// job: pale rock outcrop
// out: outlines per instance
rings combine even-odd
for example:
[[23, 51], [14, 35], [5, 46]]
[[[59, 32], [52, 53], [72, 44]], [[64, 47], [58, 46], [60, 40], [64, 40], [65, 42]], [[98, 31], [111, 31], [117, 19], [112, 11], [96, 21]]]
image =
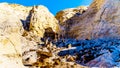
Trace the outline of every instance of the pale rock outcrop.
[[120, 12], [119, 8], [120, 9], [119, 5], [120, 3], [120, 1], [118, 0], [94, 0], [93, 2], [86, 11], [85, 13], [84, 13], [80, 16], [76, 17], [72, 17], [71, 19], [72, 20], [68, 22], [73, 23], [75, 23], [71, 25], [68, 32], [67, 31], [67, 35], [69, 38], [84, 39], [91, 39], [103, 37], [119, 37], [120, 35], [119, 29], [120, 25], [119, 23], [120, 21], [120, 15], [119, 17], [120, 13], [118, 12]]
[[87, 6], [79, 6], [81, 7], [74, 8], [70, 8], [63, 10], [59, 11], [56, 15], [57, 16], [55, 16], [57, 20], [58, 20], [61, 25], [63, 24], [61, 23], [63, 23], [75, 15], [78, 15], [76, 14], [80, 15], [84, 12], [85, 12], [86, 9], [87, 11]]
[[[50, 27], [51, 31], [50, 33], [59, 33], [59, 29], [60, 31], [59, 27], [58, 22], [54, 17], [48, 10], [47, 8], [41, 5], [42, 6], [35, 6], [29, 11], [29, 15], [27, 16], [26, 20], [23, 21], [24, 24], [23, 25], [25, 29], [25, 30], [22, 36], [23, 36], [27, 39], [25, 41], [23, 38], [23, 42], [27, 42], [26, 45], [23, 45], [23, 56], [24, 54], [23, 59], [24, 64], [31, 64], [37, 61], [37, 55], [35, 50], [37, 49], [37, 46], [40, 42], [41, 44], [40, 38], [43, 38], [44, 37], [46, 33], [46, 29], [49, 29]], [[30, 50], [34, 50], [35, 51], [30, 51]], [[48, 33], [49, 35], [49, 32]]]
[[30, 12], [31, 16], [30, 21], [30, 26], [29, 30], [32, 31], [34, 32], [32, 33], [34, 33], [40, 37], [43, 37], [45, 32], [45, 29], [50, 28], [54, 31], [52, 32], [59, 33], [60, 28], [59, 30], [58, 20], [57, 22], [56, 18], [54, 18], [54, 17], [48, 10], [48, 9], [43, 6], [34, 6]]
[[[48, 60], [54, 55], [50, 56], [47, 55], [51, 54], [52, 48], [54, 49], [52, 50], [59, 50], [60, 48], [57, 49], [57, 47], [54, 48], [51, 46], [54, 45], [49, 43], [47, 44], [46, 45], [46, 41], [42, 42], [44, 46], [43, 47], [47, 47], [50, 51], [46, 52], [44, 52], [44, 48], [41, 52], [40, 50], [40, 54], [42, 54], [42, 56], [49, 56], [47, 59], [43, 57], [43, 58], [37, 56], [36, 51], [38, 47], [42, 47], [43, 46], [36, 46], [41, 42], [40, 39], [41, 38], [45, 36], [52, 36], [59, 33], [63, 36], [68, 38], [81, 39], [87, 39], [85, 40], [98, 38], [105, 37], [110, 37], [115, 38], [120, 36], [120, 32], [119, 31], [120, 27], [119, 23], [120, 21], [119, 17], [120, 18], [119, 14], [120, 10], [119, 11], [120, 5], [119, 7], [120, 1], [118, 0], [94, 0], [93, 2], [87, 10], [87, 7], [81, 7], [77, 8], [69, 9], [64, 10], [57, 13], [56, 17], [58, 21], [55, 19], [53, 15], [48, 11], [48, 9], [43, 6], [25, 7], [20, 5], [14, 4], [11, 5], [11, 4], [4, 3], [0, 4], [0, 51], [0, 68], [24, 68], [22, 61], [23, 59], [23, 63], [27, 65], [35, 63], [37, 63], [36, 61], [39, 60], [45, 60], [45, 65], [47, 65], [48, 61]], [[88, 62], [88, 66], [99, 66], [99, 65], [107, 67], [110, 65], [114, 66], [113, 63], [108, 63], [109, 61], [109, 59], [115, 59], [118, 61], [120, 60], [114, 56], [119, 56], [119, 51], [112, 53], [105, 55], [107, 54], [102, 55], [95, 59], [90, 62]], [[55, 58], [55, 62], [53, 61], [51, 61], [57, 65], [61, 64], [61, 63], [58, 58], [57, 61]], [[72, 44], [68, 45], [69, 48], [72, 48]], [[92, 46], [83, 46], [85, 49], [85, 47], [88, 48]], [[80, 44], [76, 44], [76, 46], [82, 45]], [[42, 64], [38, 62], [39, 63], [36, 65]], [[108, 59], [105, 57], [108, 56]], [[96, 64], [96, 65], [94, 63], [95, 60]], [[61, 42], [65, 42], [64, 40]], [[60, 27], [59, 29], [59, 25], [60, 24]], [[81, 43], [84, 45], [86, 44]], [[59, 23], [58, 25], [58, 22], [59, 20]], [[44, 66], [43, 63], [42, 66]], [[64, 65], [67, 66], [67, 64]], [[66, 44], [68, 43], [63, 43]]]
[[[82, 16], [81, 15], [87, 10], [87, 6], [82, 6], [75, 8], [71, 8], [63, 10], [58, 12], [55, 17], [56, 17], [56, 18], [59, 22], [61, 28], [61, 32], [60, 32], [62, 36], [68, 37], [66, 36], [68, 35], [66, 35], [69, 30], [69, 28], [70, 28], [73, 23], [74, 25], [74, 21], [77, 21], [71, 18]], [[79, 20], [78, 19], [78, 21], [79, 21]]]
[[37, 49], [37, 45], [41, 42], [40, 39], [40, 38], [44, 37], [44, 35], [46, 31], [47, 28], [51, 28], [53, 32], [58, 33], [59, 33], [59, 27], [58, 22], [54, 17], [49, 11], [47, 8], [41, 5], [32, 7], [25, 7], [20, 5], [14, 4], [9, 5], [14, 9], [17, 15], [21, 21], [25, 30], [24, 31], [22, 35], [23, 37], [21, 39], [22, 43], [22, 47], [23, 61], [24, 64], [31, 64], [37, 61], [37, 56], [36, 51], [32, 51], [30, 50], [35, 50]]
[[22, 63], [22, 59], [21, 44], [21, 35], [23, 34], [21, 34], [23, 30], [22, 25], [19, 19], [16, 14], [13, 14], [14, 12], [10, 6], [6, 6], [5, 4], [0, 4], [0, 20], [1, 18], [0, 23], [0, 68], [24, 68], [23, 64]]
[[0, 24], [0, 57], [0, 68], [22, 68], [24, 67], [22, 63], [23, 62], [25, 64], [31, 64], [37, 61], [37, 55], [35, 50], [39, 47], [36, 46], [42, 41], [40, 41], [40, 37], [44, 37], [44, 33], [45, 33], [47, 28], [51, 28], [54, 33], [59, 33], [59, 26], [57, 21], [54, 17], [48, 10], [48, 9], [43, 6], [33, 7], [23, 7], [25, 6], [15, 4], [1, 3], [0, 6], [0, 19], [1, 17]]

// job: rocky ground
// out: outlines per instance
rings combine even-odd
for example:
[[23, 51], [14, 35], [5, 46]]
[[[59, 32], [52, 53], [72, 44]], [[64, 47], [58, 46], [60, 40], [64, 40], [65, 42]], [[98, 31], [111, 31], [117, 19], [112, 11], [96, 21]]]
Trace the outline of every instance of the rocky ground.
[[[89, 39], [83, 40], [78, 40], [68, 39], [60, 40], [56, 42], [54, 42], [47, 40], [44, 41], [43, 44], [36, 45], [38, 46], [38, 49], [35, 50], [38, 56], [37, 57], [37, 62], [36, 62], [31, 65], [27, 64], [24, 66], [30, 66], [30, 68], [35, 68], [39, 67], [44, 68], [57, 68], [55, 67], [60, 68], [60, 67], [67, 68], [79, 68], [96, 67], [100, 66], [103, 67], [110, 67], [119, 66], [120, 64], [120, 58], [119, 60], [120, 56], [119, 57], [120, 53], [120, 45], [119, 47], [120, 43], [120, 39], [103, 38], [99, 39], [87, 40]], [[34, 51], [34, 49], [32, 50], [31, 48], [31, 51]], [[27, 62], [29, 60], [28, 58]], [[82, 65], [84, 66], [81, 66]]]
[[[31, 48], [30, 51], [24, 52], [24, 54], [28, 53], [31, 54], [29, 52], [35, 51], [37, 55], [37, 57], [35, 57], [34, 58], [38, 59], [37, 60], [37, 61], [31, 64], [25, 63], [24, 65], [29, 67], [30, 68], [40, 68], [38, 67], [43, 68], [61, 68], [59, 67], [68, 68], [87, 68], [87, 67], [80, 65], [76, 63], [76, 58], [78, 57], [69, 55], [71, 53], [65, 53], [67, 54], [63, 56], [58, 53], [62, 53], [60, 52], [68, 49], [69, 49], [73, 48], [71, 46], [67, 47], [68, 46], [64, 47], [60, 47], [58, 46], [59, 44], [58, 43], [60, 42], [56, 42], [50, 41], [47, 39], [48, 40], [43, 40], [41, 43], [37, 45], [37, 49]], [[31, 56], [27, 58], [26, 59], [26, 60], [22, 63], [27, 62], [33, 59], [33, 58], [33, 56]], [[63, 42], [62, 42], [60, 43], [65, 43]]]

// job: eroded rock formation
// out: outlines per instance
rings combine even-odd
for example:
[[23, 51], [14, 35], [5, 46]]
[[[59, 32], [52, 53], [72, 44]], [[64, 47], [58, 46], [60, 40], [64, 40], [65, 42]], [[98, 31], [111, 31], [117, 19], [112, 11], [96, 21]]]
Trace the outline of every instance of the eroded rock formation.
[[[86, 67], [79, 65], [84, 64], [88, 66], [98, 66], [96, 67], [102, 66], [100, 67], [120, 66], [119, 60], [120, 62], [119, 55], [120, 55], [119, 50], [120, 46], [118, 45], [120, 44], [119, 39], [120, 34], [119, 29], [120, 28], [119, 23], [120, 22], [119, 17], [119, 7], [120, 1], [118, 0], [94, 0], [90, 7], [80, 7], [76, 8], [68, 9], [61, 11], [56, 14], [56, 18], [50, 13], [46, 7], [39, 5], [41, 6], [25, 7], [20, 5], [14, 4], [1, 3], [0, 6], [0, 59], [0, 68], [24, 68], [23, 64], [33, 68], [34, 67], [46, 67], [50, 68], [50, 67], [55, 68], [66, 67], [71, 68], [75, 68]], [[57, 41], [53, 40], [57, 38]], [[61, 35], [60, 38], [57, 36]], [[77, 63], [81, 63], [79, 64], [75, 64]], [[108, 58], [105, 57], [108, 56]], [[73, 38], [71, 39], [68, 38]], [[81, 40], [78, 39], [83, 39]]]
[[[59, 33], [59, 27], [58, 22], [54, 17], [48, 10], [48, 9], [43, 6], [25, 7], [20, 5], [14, 4], [1, 3], [0, 6], [0, 19], [1, 17], [0, 26], [0, 50], [1, 54], [0, 59], [0, 67], [3, 68], [22, 68], [24, 67], [22, 63], [23, 62], [25, 64], [31, 64], [37, 61], [37, 55], [35, 49], [37, 49], [37, 46], [40, 42], [40, 38], [43, 38], [44, 36], [44, 34], [48, 37], [52, 35], [49, 35], [49, 33], [52, 33], [54, 34], [51, 36], [55, 36], [54, 35]], [[46, 29], [51, 28], [51, 32], [46, 30]], [[47, 35], [45, 33], [48, 33]], [[6, 7], [8, 8], [5, 8]]]
[[[1, 17], [0, 24], [0, 68], [17, 68], [15, 67], [19, 68], [23, 68], [24, 67], [22, 63], [22, 57], [21, 44], [22, 46], [21, 40], [22, 30], [23, 32], [22, 24], [16, 14], [12, 14], [15, 13], [10, 6], [6, 6], [5, 4], [0, 4], [0, 19]], [[6, 7], [8, 8], [5, 8]]]
[[56, 18], [59, 22], [61, 28], [61, 32], [60, 32], [62, 37], [65, 38], [69, 37], [68, 36], [68, 32], [72, 25], [76, 23], [73, 22], [77, 21], [81, 21], [79, 20], [73, 19], [80, 16], [87, 10], [87, 6], [81, 6], [76, 8], [71, 8], [63, 10], [57, 13], [55, 17], [56, 17]]
[[[86, 12], [82, 14], [82, 15], [78, 17], [74, 17], [74, 16], [72, 17], [70, 22], [68, 23], [75, 23], [71, 25], [68, 32], [66, 33], [68, 33], [67, 36], [71, 37], [69, 38], [84, 39], [91, 39], [103, 37], [118, 37], [120, 35], [119, 30], [119, 12], [120, 6], [119, 8], [120, 1], [118, 0], [94, 0], [94, 1], [86, 11]], [[63, 16], [64, 18], [64, 15]]]
[[31, 15], [30, 22], [30, 26], [29, 30], [32, 31], [37, 35], [41, 37], [45, 36], [44, 35], [45, 29], [50, 28], [54, 31], [52, 32], [59, 33], [59, 29], [60, 31], [59, 27], [58, 22], [54, 17], [48, 10], [48, 9], [43, 6], [36, 6], [34, 7], [33, 7], [30, 13]]
[[[64, 30], [66, 32], [64, 36], [66, 37], [67, 35], [67, 39], [69, 38], [76, 39], [76, 41], [74, 41], [72, 40], [70, 44], [72, 45], [76, 45], [77, 46], [75, 50], [79, 52], [78, 58], [80, 58], [80, 63], [88, 63], [85, 65], [92, 67], [110, 67], [119, 66], [119, 61], [118, 61], [120, 57], [118, 56], [119, 54], [119, 45], [120, 31], [120, 23], [119, 25], [120, 19], [120, 5], [119, 7], [120, 1], [118, 0], [94, 0], [93, 2], [83, 14], [78, 16], [74, 15], [65, 22], [72, 24], [73, 25], [70, 25], [68, 23]], [[64, 55], [65, 53], [70, 54], [69, 52], [71, 52], [72, 56], [74, 53], [74, 48], [72, 52], [72, 50], [61, 51], [60, 55]], [[58, 19], [58, 20], [62, 20], [62, 23], [64, 23], [63, 21], [67, 18], [63, 18], [63, 17], [66, 17], [67, 15], [60, 14], [57, 15], [60, 16]], [[59, 44], [59, 46], [62, 46], [67, 43], [61, 43], [63, 44]], [[94, 40], [96, 40], [96, 42], [90, 43], [90, 44], [88, 43]], [[77, 44], [73, 44], [78, 42], [79, 39], [81, 41]], [[117, 43], [115, 43], [115, 41], [117, 38]], [[66, 26], [66, 23], [62, 25], [65, 26]], [[103, 42], [103, 40], [106, 40], [106, 42]], [[95, 44], [97, 46], [91, 46]], [[84, 54], [80, 54], [83, 53], [83, 52], [85, 51], [85, 53]], [[83, 42], [87, 41], [86, 44]], [[78, 51], [80, 50], [78, 49], [84, 49], [82, 50]], [[100, 50], [100, 52], [96, 51], [99, 50]], [[94, 50], [95, 48], [95, 52], [93, 52]], [[90, 62], [87, 60], [91, 60]], [[66, 30], [65, 30], [66, 28], [68, 29]], [[83, 46], [83, 47], [80, 46], [84, 45]], [[101, 43], [99, 42], [102, 41]], [[69, 40], [68, 42], [70, 42]], [[61, 21], [60, 22], [61, 24]], [[114, 50], [111, 50], [112, 49]], [[91, 54], [92, 53], [94, 54]], [[95, 57], [96, 56], [98, 57]], [[84, 59], [81, 59], [82, 58]], [[84, 62], [81, 62], [82, 61]], [[86, 62], [87, 61], [89, 62]]]

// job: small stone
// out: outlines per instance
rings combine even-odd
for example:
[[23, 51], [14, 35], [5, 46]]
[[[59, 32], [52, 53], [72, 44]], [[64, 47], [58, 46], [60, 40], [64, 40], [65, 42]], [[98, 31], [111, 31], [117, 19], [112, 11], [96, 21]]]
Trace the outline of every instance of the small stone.
[[71, 62], [75, 61], [75, 58], [71, 56], [71, 57], [68, 58], [67, 61], [71, 61]]
[[60, 58], [52, 60], [54, 61], [54, 65], [59, 65], [60, 63]]
[[70, 44], [69, 43], [68, 48], [71, 48], [73, 46]]
[[52, 53], [49, 52], [37, 51], [37, 53], [40, 57], [44, 59], [47, 58], [52, 57]]
[[49, 52], [49, 51], [46, 47], [41, 50], [45, 52]]
[[50, 58], [47, 58], [43, 60], [45, 63], [48, 63], [52, 62]]
[[55, 60], [55, 63], [53, 64], [58, 65], [60, 64], [60, 61], [59, 60]]
[[44, 64], [40, 62], [36, 62], [31, 65], [33, 66], [38, 66], [39, 67], [43, 65]]

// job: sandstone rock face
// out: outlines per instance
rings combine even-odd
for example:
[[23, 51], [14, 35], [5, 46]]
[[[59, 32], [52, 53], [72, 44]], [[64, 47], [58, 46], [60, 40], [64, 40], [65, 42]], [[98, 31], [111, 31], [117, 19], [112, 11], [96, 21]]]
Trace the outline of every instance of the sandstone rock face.
[[59, 31], [59, 27], [58, 22], [54, 17], [48, 10], [48, 9], [43, 6], [37, 6], [33, 7], [30, 13], [31, 14], [30, 25], [30, 30], [31, 30], [37, 35], [41, 37], [43, 37], [45, 30], [45, 29], [50, 28], [55, 32], [58, 33]]
[[[58, 20], [61, 28], [61, 32], [60, 32], [62, 36], [64, 36], [67, 37], [67, 34], [72, 24], [74, 24], [74, 21], [77, 21], [77, 20], [75, 20], [71, 18], [75, 18], [81, 16], [87, 10], [87, 6], [81, 6], [76, 8], [69, 8], [69, 9], [66, 9], [61, 11], [57, 13], [55, 17], [56, 17], [56, 19]], [[78, 21], [79, 21], [79, 20]]]
[[[48, 10], [46, 7], [42, 6], [34, 6], [30, 11], [29, 9], [28, 17], [27, 15], [26, 20], [23, 21], [24, 24], [23, 25], [25, 29], [24, 33], [23, 34], [24, 38], [25, 37], [23, 40], [23, 41], [25, 44], [23, 46], [23, 56], [24, 54], [23, 58], [23, 62], [26, 64], [31, 64], [37, 61], [37, 56], [36, 51], [30, 51], [32, 48], [32, 50], [36, 50], [37, 48], [37, 46], [40, 42], [40, 38], [44, 37], [46, 35], [50, 35], [48, 34], [53, 33], [53, 35], [55, 35], [54, 33], [59, 33], [59, 27], [58, 22], [54, 17]], [[51, 31], [47, 31], [46, 29], [51, 29]], [[25, 60], [30, 59], [27, 61]], [[26, 41], [25, 39], [26, 37]]]
[[[14, 4], [10, 4], [4, 3], [0, 4], [0, 56], [0, 68], [24, 68], [23, 64], [26, 65], [31, 65], [36, 68], [36, 66], [41, 67], [48, 67], [58, 68], [62, 67], [75, 68], [85, 67], [77, 64], [75, 62], [85, 64], [88, 66], [95, 66], [99, 67], [99, 66], [103, 67], [120, 66], [119, 61], [120, 61], [119, 57], [120, 53], [119, 46], [119, 39], [115, 40], [115, 38], [120, 36], [119, 27], [120, 29], [119, 22], [120, 22], [119, 17], [119, 12], [120, 6], [119, 8], [120, 1], [118, 0], [94, 0], [92, 4], [91, 4], [89, 8], [85, 7], [81, 7], [68, 9], [61, 11], [57, 13], [56, 18], [49, 12], [47, 8], [43, 6], [25, 7], [20, 5]], [[57, 37], [55, 35], [59, 34], [60, 32], [61, 37], [67, 39], [60, 39], [56, 42], [51, 40], [50, 38], [52, 38], [53, 39]], [[87, 39], [85, 40], [76, 40], [78, 39]], [[73, 38], [74, 39], [69, 39], [69, 38]], [[60, 28], [59, 26], [60, 23]], [[103, 36], [103, 41], [102, 39]], [[109, 38], [106, 37], [111, 37]], [[88, 39], [93, 39], [91, 40]]]
[[5, 4], [0, 4], [0, 19], [1, 17], [0, 24], [0, 68], [22, 68], [24, 67], [22, 63], [22, 58], [21, 45], [21, 41], [20, 37], [21, 39], [21, 35], [23, 28], [22, 30], [22, 25], [19, 19], [16, 14], [12, 14], [15, 12], [12, 10], [11, 11], [12, 8], [8, 6], [6, 7], [8, 8], [4, 8], [7, 6]]
[[[114, 43], [116, 42], [112, 40], [115, 40], [117, 37], [119, 40], [120, 36], [120, 19], [120, 5], [119, 7], [120, 1], [118, 0], [94, 0], [93, 2], [87, 10], [81, 15], [77, 16], [73, 16], [69, 19], [65, 21], [72, 24], [64, 28], [69, 28], [66, 30], [66, 34], [63, 36], [68, 36], [68, 38], [79, 39], [83, 39], [79, 42], [81, 42], [86, 39], [88, 42], [86, 42], [86, 44], [83, 43], [79, 45], [78, 43], [77, 46], [79, 46], [78, 49], [82, 49], [85, 50], [85, 52], [89, 54], [87, 54], [83, 56], [80, 54], [78, 56], [78, 58], [82, 57], [84, 59], [80, 59], [78, 60], [82, 61], [80, 60], [85, 61], [85, 62], [80, 62], [81, 63], [85, 63], [87, 66], [92, 67], [110, 67], [119, 66], [119, 61], [118, 61], [120, 57], [116, 57], [119, 55], [119, 51], [120, 51], [118, 47], [120, 45], [114, 44], [110, 44], [106, 42], [111, 42], [109, 41], [100, 43], [100, 41], [96, 41], [92, 43], [89, 44], [89, 42], [93, 40], [98, 40], [98, 39], [102, 40], [102, 38], [106, 40], [108, 39], [112, 41], [112, 43]], [[115, 50], [106, 50], [105, 48], [110, 49], [109, 48], [110, 47]], [[87, 50], [87, 49], [83, 49], [83, 48], [88, 47], [88, 52], [86, 52]], [[77, 53], [84, 53], [85, 54], [82, 50]], [[94, 48], [94, 43], [96, 45], [98, 45]], [[87, 62], [87, 64], [86, 61], [86, 60], [92, 60]], [[85, 46], [82, 48], [80, 47], [83, 45]], [[95, 51], [96, 52], [92, 52], [93, 50], [95, 49]], [[64, 27], [67, 24], [63, 24]], [[92, 51], [90, 53], [89, 49]], [[100, 52], [96, 51], [99, 50], [101, 51]], [[62, 52], [62, 56], [63, 54], [65, 52]], [[100, 55], [94, 55], [96, 54], [100, 54]], [[92, 55], [91, 56], [88, 57], [88, 55]], [[101, 54], [99, 53], [101, 52], [103, 53]], [[99, 49], [102, 48], [104, 49], [100, 49], [102, 50]], [[118, 39], [117, 42], [119, 41]], [[84, 45], [86, 45], [87, 43], [87, 46]], [[108, 46], [108, 48], [106, 47]], [[75, 50], [77, 50], [76, 48]], [[63, 16], [64, 18], [64, 15]], [[98, 48], [96, 49], [95, 48]], [[94, 53], [92, 54], [91, 53]]]
[[[40, 37], [44, 37], [44, 33], [45, 33], [47, 28], [51, 28], [53, 34], [54, 33], [59, 33], [59, 26], [57, 21], [54, 17], [48, 10], [48, 9], [43, 6], [31, 7], [25, 7], [20, 5], [14, 4], [1, 3], [0, 6], [0, 19], [1, 17], [0, 24], [0, 68], [22, 68], [24, 67], [22, 63], [23, 62], [25, 64], [31, 64], [37, 61], [37, 55], [35, 50], [39, 47], [36, 46], [40, 43]], [[48, 33], [50, 33], [49, 31]]]
[[56, 17], [62, 26], [62, 22], [63, 23], [67, 20], [74, 16], [74, 15], [78, 15], [76, 14], [81, 15], [87, 8], [87, 6], [82, 6], [75, 8], [71, 8], [60, 11], [56, 14]]
[[103, 37], [117, 37], [120, 35], [119, 28], [120, 27], [119, 24], [120, 19], [119, 21], [120, 16], [119, 16], [120, 14], [119, 13], [120, 9], [119, 11], [120, 7], [119, 8], [120, 1], [118, 0], [94, 0], [93, 2], [85, 13], [84, 12], [81, 16], [77, 17], [72, 17], [71, 19], [73, 20], [69, 22], [71, 23], [75, 23], [68, 29], [71, 29], [67, 32], [68, 34], [67, 36], [71, 37], [69, 38], [84, 39], [91, 39]]

